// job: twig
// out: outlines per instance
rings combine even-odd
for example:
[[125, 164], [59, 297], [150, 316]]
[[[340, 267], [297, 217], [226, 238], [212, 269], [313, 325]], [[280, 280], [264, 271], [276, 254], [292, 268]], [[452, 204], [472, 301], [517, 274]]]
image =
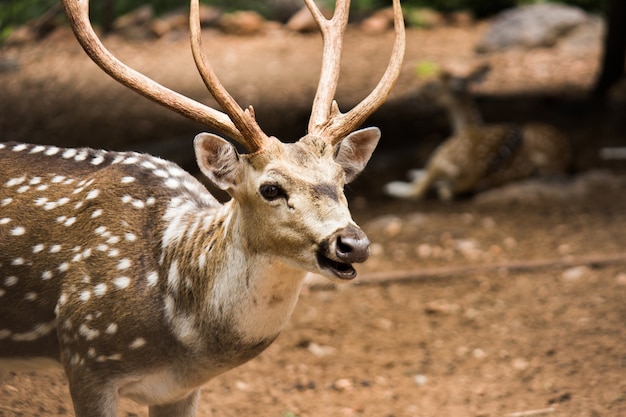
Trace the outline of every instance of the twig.
[[507, 414], [506, 417], [529, 417], [540, 416], [548, 414], [550, 414], [556, 411], [556, 409], [551, 407], [549, 408], [542, 409], [523, 411], [519, 412], [515, 412]]
[[392, 282], [398, 282], [418, 280], [433, 278], [439, 278], [450, 277], [475, 273], [484, 273], [501, 270], [512, 271], [532, 271], [542, 269], [548, 269], [569, 267], [582, 265], [599, 266], [626, 263], [626, 254], [618, 254], [616, 255], [579, 257], [571, 258], [560, 258], [540, 260], [499, 262], [486, 264], [464, 265], [449, 267], [403, 270], [377, 272], [361, 274], [358, 283], [361, 284], [374, 284]]

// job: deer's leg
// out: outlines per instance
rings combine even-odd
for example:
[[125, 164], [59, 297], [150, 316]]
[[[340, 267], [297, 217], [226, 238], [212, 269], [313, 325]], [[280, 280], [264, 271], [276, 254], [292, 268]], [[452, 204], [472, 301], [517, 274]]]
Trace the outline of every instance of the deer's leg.
[[110, 384], [103, 384], [95, 378], [91, 378], [87, 375], [81, 374], [77, 372], [72, 372], [68, 374], [70, 392], [76, 417], [117, 417], [117, 411], [118, 395], [115, 387]]
[[151, 406], [149, 408], [149, 417], [195, 417], [199, 398], [200, 389], [194, 391], [187, 397], [177, 402], [165, 405]]
[[412, 182], [406, 182], [396, 181], [386, 184], [384, 188], [385, 193], [394, 197], [408, 199], [419, 199], [423, 198], [433, 181], [433, 172], [430, 170], [422, 170], [419, 175], [413, 175]]

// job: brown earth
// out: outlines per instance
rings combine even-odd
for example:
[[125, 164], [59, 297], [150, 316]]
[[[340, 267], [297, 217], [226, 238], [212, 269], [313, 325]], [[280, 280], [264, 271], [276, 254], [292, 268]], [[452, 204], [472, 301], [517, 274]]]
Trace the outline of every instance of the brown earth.
[[[348, 190], [355, 219], [373, 240], [371, 259], [363, 265], [356, 283], [331, 288], [318, 283], [305, 289], [289, 326], [269, 349], [254, 360], [208, 383], [203, 391], [198, 416], [299, 416], [436, 417], [493, 416], [626, 416], [626, 182], [623, 163], [599, 161], [597, 151], [603, 145], [624, 145], [624, 101], [617, 96], [602, 107], [581, 99], [594, 81], [600, 55], [598, 46], [558, 47], [529, 52], [510, 51], [490, 56], [495, 71], [478, 92], [487, 118], [517, 120], [538, 116], [564, 127], [573, 139], [578, 171], [569, 179], [523, 182], [447, 205], [433, 200], [417, 203], [386, 200], [378, 189], [385, 180], [402, 178], [406, 164], [420, 167], [425, 156], [445, 134], [441, 112], [418, 100], [414, 66], [423, 59], [461, 67], [485, 58], [474, 55], [473, 47], [484, 26], [479, 26], [409, 31], [407, 58], [402, 76], [387, 105], [369, 121], [383, 127], [383, 143], [369, 171]], [[0, 58], [20, 64], [19, 71], [0, 73], [0, 134], [6, 139], [55, 144], [150, 149], [189, 165], [189, 138], [200, 129], [123, 90], [108, 79], [84, 57], [67, 32], [59, 32], [40, 44], [2, 51]], [[320, 50], [318, 36], [272, 32], [257, 38], [237, 38], [211, 33], [211, 51], [218, 73], [240, 102], [257, 103], [259, 119], [268, 132], [294, 139], [303, 130], [316, 83]], [[138, 44], [111, 38], [106, 41], [123, 59], [177, 90], [210, 103], [193, 69], [185, 40], [172, 38]], [[73, 416], [66, 382], [61, 372], [12, 374], [0, 388], [0, 416]], [[350, 106], [375, 84], [386, 59], [392, 35], [372, 36], [351, 29], [347, 36], [345, 68], [338, 96], [342, 108]], [[147, 409], [123, 400], [119, 416], [147, 416]]]

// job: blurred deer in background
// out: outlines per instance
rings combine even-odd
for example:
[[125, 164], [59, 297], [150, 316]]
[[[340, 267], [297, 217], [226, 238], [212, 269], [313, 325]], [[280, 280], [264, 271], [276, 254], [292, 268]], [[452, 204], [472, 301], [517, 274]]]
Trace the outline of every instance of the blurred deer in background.
[[477, 68], [465, 77], [457, 76], [445, 71], [440, 72], [437, 80], [424, 86], [422, 93], [427, 99], [437, 102], [447, 110], [453, 134], [441, 144], [430, 157], [424, 170], [411, 172], [412, 182], [392, 182], [385, 185], [384, 190], [390, 196], [409, 199], [421, 199], [433, 188], [441, 200], [450, 200], [461, 194], [476, 192], [512, 181], [536, 175], [565, 174], [570, 160], [570, 152], [568, 140], [565, 135], [554, 127], [545, 123], [505, 124], [492, 124], [484, 123], [480, 112], [469, 91], [470, 84], [482, 81], [490, 70], [490, 66], [484, 65]]
[[208, 179], [230, 194], [232, 200], [222, 205], [196, 179], [172, 163], [146, 154], [11, 143], [0, 144], [0, 368], [12, 370], [32, 369], [50, 363], [60, 363], [67, 374], [76, 417], [115, 417], [120, 395], [150, 406], [150, 417], [194, 417], [201, 384], [259, 354], [277, 337], [294, 309], [306, 270], [339, 280], [350, 280], [357, 276], [353, 264], [367, 260], [370, 242], [351, 217], [342, 188], [362, 171], [381, 136], [377, 127], [353, 131], [385, 100], [400, 71], [406, 42], [400, 0], [393, 0], [396, 36], [388, 67], [374, 90], [350, 111], [342, 114], [333, 98], [337, 87], [343, 36], [348, 19], [349, 1], [338, 1], [332, 19], [325, 18], [312, 0], [305, 0], [324, 36], [322, 69], [306, 137], [290, 145], [263, 133], [256, 121], [252, 107], [242, 109], [219, 82], [202, 51], [197, 0], [191, 2], [190, 22], [193, 56], [204, 83], [226, 113], [202, 105], [160, 85], [122, 64], [104, 48], [89, 23], [87, 0], [64, 0], [64, 7], [78, 39], [91, 58], [116, 80], [157, 102], [228, 135], [246, 147], [249, 154], [239, 154], [231, 143], [208, 132], [199, 134], [194, 141], [197, 163]]

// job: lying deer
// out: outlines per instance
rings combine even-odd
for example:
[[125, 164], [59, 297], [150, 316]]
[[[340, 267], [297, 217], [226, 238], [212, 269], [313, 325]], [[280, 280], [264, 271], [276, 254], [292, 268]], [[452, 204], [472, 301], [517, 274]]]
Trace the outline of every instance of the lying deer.
[[306, 270], [342, 281], [356, 277], [354, 264], [367, 260], [370, 241], [352, 219], [342, 188], [362, 171], [381, 136], [377, 127], [354, 131], [385, 99], [401, 70], [405, 40], [400, 0], [394, 0], [396, 38], [388, 67], [374, 90], [352, 110], [342, 114], [333, 98], [337, 85], [343, 34], [348, 20], [349, 0], [339, 1], [332, 19], [325, 18], [312, 0], [305, 0], [324, 37], [323, 64], [306, 137], [288, 145], [263, 133], [255, 119], [253, 108], [242, 109], [220, 83], [202, 51], [197, 0], [191, 2], [190, 22], [193, 56], [205, 84], [226, 113], [202, 105], [161, 86], [118, 61], [100, 43], [89, 22], [87, 0], [63, 0], [66, 13], [82, 47], [111, 76], [132, 89], [184, 115], [204, 123], [240, 142], [250, 153], [240, 155], [231, 143], [208, 132], [199, 134], [193, 141], [198, 164], [205, 176], [233, 198], [222, 206], [197, 180], [173, 163], [145, 154], [12, 143], [0, 144], [0, 366], [6, 370], [26, 369], [59, 362], [66, 372], [77, 417], [114, 417], [120, 395], [148, 405], [152, 417], [194, 417], [201, 386], [210, 379], [259, 355], [277, 336], [293, 311]]
[[431, 188], [435, 189], [440, 199], [448, 201], [461, 194], [470, 193], [501, 185], [508, 182], [536, 175], [564, 174], [569, 164], [570, 156], [568, 140], [561, 132], [551, 125], [533, 122], [520, 125], [510, 124], [487, 124], [483, 122], [482, 117], [468, 90], [470, 85], [483, 80], [490, 69], [488, 66], [481, 66], [465, 77], [456, 76], [446, 71], [441, 72], [437, 81], [426, 85], [423, 92], [425, 97], [438, 103], [447, 109], [452, 129], [452, 136], [445, 140], [430, 157], [424, 170], [413, 173], [413, 182], [392, 182], [385, 185], [384, 189], [387, 194], [399, 198], [422, 199]]

